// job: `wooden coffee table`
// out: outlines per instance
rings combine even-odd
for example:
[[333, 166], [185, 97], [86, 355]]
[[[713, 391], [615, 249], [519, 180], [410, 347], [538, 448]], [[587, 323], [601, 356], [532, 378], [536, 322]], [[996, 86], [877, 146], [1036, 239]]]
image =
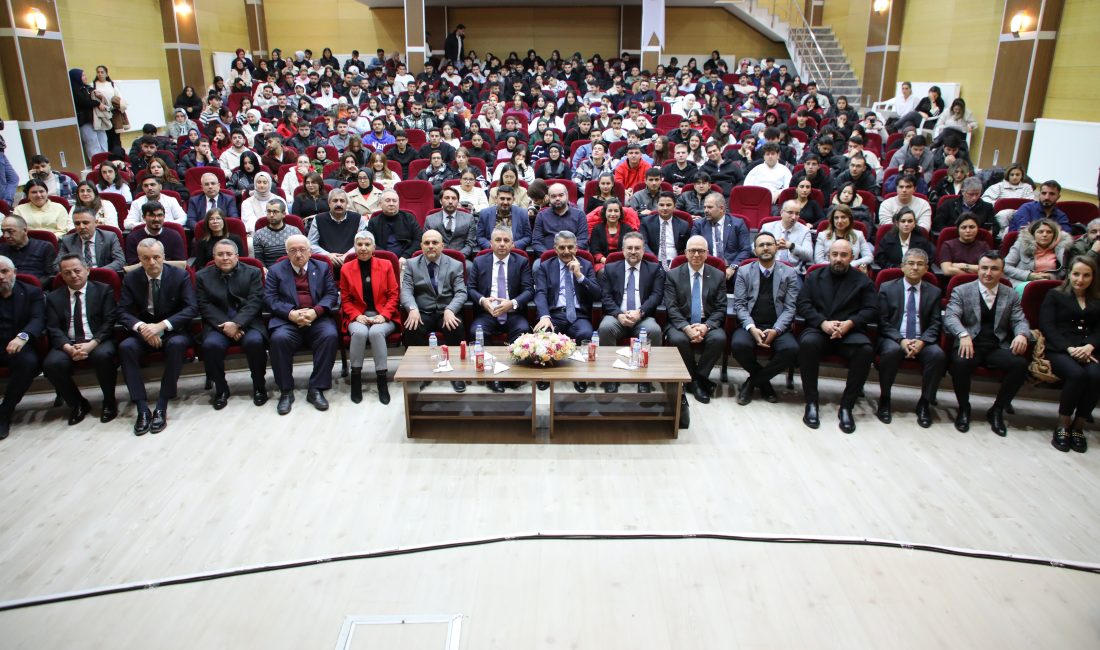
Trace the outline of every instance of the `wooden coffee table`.
[[[472, 359], [460, 360], [458, 348], [451, 350], [452, 372], [435, 373], [428, 346], [407, 348], [394, 378], [403, 385], [407, 436], [411, 437], [458, 420], [476, 422], [492, 421], [524, 425], [535, 436], [537, 425], [537, 393], [535, 382], [550, 382], [549, 435], [582, 422], [599, 425], [615, 422], [657, 423], [677, 438], [683, 382], [690, 382], [690, 376], [676, 348], [651, 348], [649, 367], [631, 371], [614, 368], [613, 362], [620, 358], [612, 347], [602, 347], [597, 362], [591, 363], [568, 360], [550, 369], [511, 363], [505, 347], [488, 347], [487, 351], [511, 368], [501, 373], [477, 372]], [[525, 383], [519, 392], [494, 393], [470, 392], [459, 394], [448, 391], [420, 391], [420, 384], [425, 381], [438, 382], [462, 381], [469, 382], [498, 381]], [[656, 385], [653, 393], [621, 392], [606, 395], [598, 385], [603, 382], [619, 382], [624, 384], [651, 383]], [[557, 383], [596, 382], [597, 388], [584, 393], [567, 390], [555, 390]]]

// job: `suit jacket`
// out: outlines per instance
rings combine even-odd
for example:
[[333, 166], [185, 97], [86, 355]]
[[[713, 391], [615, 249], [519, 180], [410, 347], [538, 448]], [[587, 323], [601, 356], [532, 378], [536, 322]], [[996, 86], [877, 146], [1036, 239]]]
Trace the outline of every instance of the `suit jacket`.
[[32, 340], [44, 332], [46, 324], [44, 300], [42, 291], [37, 287], [17, 280], [14, 282], [12, 296], [14, 305], [13, 322], [14, 330], [13, 335], [24, 331]]
[[[509, 258], [507, 268], [507, 286], [508, 296], [517, 303], [522, 312], [534, 297], [534, 284], [529, 262], [525, 255], [513, 254]], [[474, 258], [468, 286], [468, 294], [476, 309], [480, 309], [479, 304], [482, 297], [491, 297], [493, 280], [494, 266], [497, 260], [494, 254], [490, 253]]]
[[[797, 270], [781, 262], [774, 262], [772, 269], [772, 294], [769, 298], [774, 302], [776, 313], [776, 321], [773, 327], [780, 335], [791, 328], [797, 309], [797, 301], [801, 288], [801, 282]], [[759, 264], [749, 264], [735, 275], [735, 281], [732, 306], [735, 314], [742, 328], [754, 323], [751, 314], [759, 297], [760, 283]]]
[[[198, 310], [203, 321], [204, 332], [219, 331], [218, 326], [222, 323], [232, 321], [244, 329], [257, 331], [266, 336], [267, 329], [261, 316], [264, 304], [264, 292], [262, 271], [247, 264], [239, 263], [229, 275], [228, 287], [222, 276], [222, 271], [215, 266], [203, 267], [196, 275], [196, 296]], [[229, 317], [230, 295], [235, 299], [238, 305], [236, 315]]]
[[[116, 235], [109, 231], [97, 230], [93, 245], [93, 253], [96, 267], [111, 269], [117, 273], [121, 273], [126, 264], [123, 250]], [[69, 233], [60, 238], [57, 259], [58, 266], [62, 257], [69, 254], [78, 254], [83, 260], [83, 250], [84, 242], [77, 233]]]
[[452, 235], [448, 238], [444, 228], [444, 212], [440, 210], [426, 216], [424, 230], [434, 229], [441, 233], [444, 239], [443, 243], [445, 248], [458, 251], [468, 258], [477, 251], [477, 235], [478, 231], [476, 217], [462, 210], [456, 210], [454, 221], [455, 226]]
[[[92, 331], [85, 332], [86, 336], [101, 343], [111, 339], [113, 335], [113, 329], [118, 319], [117, 306], [113, 291], [107, 284], [88, 281], [84, 290], [83, 308]], [[46, 298], [46, 328], [51, 348], [58, 349], [72, 342], [68, 334], [72, 314], [70, 306], [70, 298], [67, 286], [63, 286], [50, 292]]]
[[[901, 329], [902, 319], [906, 309], [908, 283], [903, 277], [882, 284], [879, 291], [879, 335], [898, 342], [905, 338]], [[922, 328], [917, 337], [926, 344], [938, 344], [943, 324], [941, 309], [942, 294], [939, 288], [926, 281], [920, 283], [918, 314], [919, 322]]]
[[[720, 256], [728, 265], [736, 268], [742, 261], [751, 257], [751, 242], [745, 222], [740, 218], [727, 214], [723, 220], [722, 249]], [[708, 243], [708, 252], [713, 251], [713, 239], [714, 227], [709, 219], [703, 218], [693, 224], [691, 235], [702, 235]]]
[[[511, 220], [514, 249], [525, 250], [531, 245], [532, 231], [528, 210], [513, 204], [511, 208]], [[491, 235], [496, 223], [497, 215], [497, 207], [494, 205], [479, 211], [477, 225], [477, 237], [478, 247], [483, 250], [491, 247]]]
[[[645, 317], [653, 317], [664, 298], [665, 272], [659, 263], [642, 260], [639, 265], [636, 281], [641, 302], [637, 306]], [[625, 290], [627, 267], [627, 261], [623, 260], [606, 265], [599, 277], [602, 291], [603, 311], [605, 315], [616, 316], [623, 312], [622, 306]]]
[[[943, 323], [948, 333], [956, 339], [954, 344], [957, 348], [959, 335], [966, 332], [973, 338], [981, 331], [981, 305], [982, 299], [979, 289], [979, 281], [975, 280], [958, 286], [952, 291], [945, 314]], [[1030, 326], [1024, 314], [1020, 298], [1015, 290], [1002, 284], [998, 288], [994, 308], [994, 333], [1001, 346], [1008, 347], [1012, 339], [1017, 335], [1023, 335], [1031, 340]]]
[[130, 331], [137, 323], [157, 323], [167, 319], [174, 331], [187, 331], [191, 320], [198, 315], [194, 289], [188, 272], [169, 265], [164, 265], [160, 276], [161, 284], [158, 302], [150, 313], [147, 307], [150, 288], [149, 280], [144, 270], [139, 268], [123, 276], [119, 315], [119, 323]]
[[[561, 261], [555, 256], [540, 264], [535, 279], [535, 301], [538, 318], [548, 316], [557, 305], [560, 287]], [[576, 309], [578, 318], [591, 318], [592, 304], [601, 298], [601, 288], [596, 279], [593, 265], [585, 259], [578, 257], [584, 279], [579, 281], [574, 278], [574, 292], [580, 306]]]
[[[377, 313], [389, 320], [400, 324], [401, 320], [398, 305], [399, 287], [392, 265], [389, 261], [372, 256], [370, 262], [372, 296]], [[356, 258], [347, 262], [342, 266], [340, 281], [341, 309], [346, 324], [366, 312], [366, 303], [364, 297], [360, 267], [361, 262]]]
[[[659, 257], [660, 235], [660, 217], [654, 214], [641, 217], [640, 230], [646, 241], [646, 251]], [[678, 254], [684, 254], [686, 243], [691, 233], [692, 224], [674, 216], [670, 218], [675, 248]]]
[[878, 320], [877, 298], [873, 283], [865, 274], [850, 268], [838, 284], [835, 279], [830, 283], [831, 269], [826, 266], [809, 273], [797, 302], [797, 315], [804, 319], [808, 327], [820, 329], [823, 322], [829, 320], [852, 320], [856, 326], [844, 337], [846, 342], [859, 343], [870, 343], [865, 331], [868, 325]]
[[430, 313], [441, 313], [447, 309], [457, 316], [461, 315], [467, 296], [467, 291], [464, 276], [464, 264], [445, 255], [440, 255], [436, 272], [438, 290], [432, 286], [428, 268], [429, 261], [425, 255], [420, 255], [408, 260], [403, 271], [400, 292], [400, 305], [408, 311], [418, 310]]
[[1047, 352], [1066, 352], [1067, 348], [1091, 344], [1095, 347], [1100, 347], [1100, 301], [1087, 299], [1085, 308], [1081, 309], [1074, 294], [1050, 289], [1044, 298], [1040, 312], [1039, 327], [1046, 339]]
[[[188, 200], [186, 212], [187, 217], [186, 226], [189, 228], [194, 229], [196, 223], [203, 221], [207, 212], [207, 199], [204, 193], [199, 192]], [[239, 212], [237, 208], [235, 199], [227, 194], [219, 193], [216, 202], [216, 207], [222, 209], [230, 217], [235, 217], [239, 218]]]
[[[300, 305], [294, 277], [294, 270], [288, 258], [271, 266], [267, 275], [264, 295], [266, 304], [270, 307], [272, 314], [268, 326], [271, 331], [281, 327], [298, 327], [288, 319], [290, 311], [299, 309]], [[338, 289], [334, 281], [330, 265], [311, 258], [308, 262], [306, 272], [308, 276], [310, 292], [314, 305], [320, 315], [339, 309], [340, 301]]]
[[[664, 288], [664, 305], [666, 306], [668, 327], [680, 330], [691, 324], [691, 292], [692, 272], [690, 264], [684, 263], [667, 273]], [[725, 273], [709, 265], [704, 265], [702, 282], [703, 306], [702, 312], [703, 322], [711, 329], [723, 328], [725, 322], [727, 302]]]

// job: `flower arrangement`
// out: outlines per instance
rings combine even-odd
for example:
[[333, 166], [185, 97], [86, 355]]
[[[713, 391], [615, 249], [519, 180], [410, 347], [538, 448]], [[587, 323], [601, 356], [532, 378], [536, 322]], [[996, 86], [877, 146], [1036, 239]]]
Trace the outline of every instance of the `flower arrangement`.
[[523, 334], [507, 347], [512, 360], [523, 363], [546, 367], [551, 366], [571, 356], [576, 349], [576, 345], [570, 337], [564, 334], [546, 331], [542, 332]]

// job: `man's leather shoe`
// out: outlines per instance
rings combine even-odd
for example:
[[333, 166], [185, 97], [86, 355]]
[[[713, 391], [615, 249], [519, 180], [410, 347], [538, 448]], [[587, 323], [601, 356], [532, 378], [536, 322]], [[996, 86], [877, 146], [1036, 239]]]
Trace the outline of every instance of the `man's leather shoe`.
[[543, 391], [547, 390], [550, 386], [550, 382], [541, 381], [537, 381], [536, 386], [538, 390]]
[[151, 423], [149, 431], [153, 434], [157, 434], [163, 431], [166, 427], [167, 422], [166, 411], [159, 409], [154, 409], [152, 413]]
[[689, 384], [690, 390], [696, 401], [702, 404], [709, 403], [710, 397], [705, 389], [704, 389], [696, 383]]
[[704, 389], [709, 397], [714, 397], [718, 388], [718, 384], [704, 378], [702, 382]]
[[769, 381], [759, 386], [760, 391], [766, 402], [773, 403], [778, 403], [778, 397], [774, 388]]
[[890, 424], [892, 420], [891, 404], [890, 399], [886, 398], [884, 399], [880, 399], [878, 408], [876, 412], [876, 417], [885, 424]]
[[[6, 418], [0, 418], [0, 440], [6, 439], [9, 436], [11, 424], [10, 419]], [[680, 419], [683, 421], [683, 418]]]
[[323, 393], [323, 391], [318, 389], [309, 389], [307, 392], [307, 402], [314, 406], [317, 411], [325, 411], [329, 409], [329, 404]]
[[268, 397], [265, 386], [254, 386], [252, 394], [252, 400], [255, 406], [262, 406], [267, 403]]
[[1007, 435], [1007, 428], [1004, 419], [1004, 411], [1001, 407], [994, 406], [987, 411], [986, 418], [990, 425], [993, 432], [999, 436], [1004, 437]]
[[850, 434], [854, 432], [856, 428], [855, 422], [850, 408], [841, 407], [838, 412], [839, 424], [841, 431], [845, 433]]
[[679, 421], [678, 425], [680, 429], [687, 429], [690, 425], [690, 419], [689, 404], [686, 395], [681, 395]]
[[751, 403], [753, 395], [754, 386], [750, 380], [746, 380], [741, 386], [737, 395], [737, 403], [740, 405], [747, 405]]
[[639, 383], [637, 389], [638, 393], [645, 394], [652, 393], [654, 388], [652, 383], [648, 382]]
[[925, 428], [930, 428], [932, 424], [932, 412], [929, 403], [925, 400], [922, 399], [918, 401], [916, 408], [917, 422], [920, 427]]
[[492, 381], [488, 383], [488, 387], [492, 392], [497, 393], [504, 393], [505, 389], [504, 385], [498, 381]]
[[277, 411], [279, 415], [287, 415], [291, 410], [292, 405], [294, 401], [294, 396], [293, 391], [283, 391], [279, 398], [277, 406]]
[[605, 382], [603, 385], [604, 393], [618, 393], [619, 384], [616, 382]]
[[587, 390], [587, 382], [574, 382], [574, 386], [575, 390], [579, 393], [585, 393]]
[[117, 402], [105, 402], [102, 407], [100, 421], [103, 423], [108, 423], [117, 417], [118, 413]]
[[151, 413], [147, 410], [143, 410], [138, 413], [134, 426], [134, 432], [135, 436], [141, 436], [149, 432], [151, 425]]
[[960, 405], [958, 411], [954, 424], [955, 428], [960, 432], [966, 432], [969, 430], [970, 422], [970, 405]]
[[72, 409], [68, 422], [70, 426], [78, 424], [83, 421], [86, 416], [91, 410], [91, 405], [86, 399], [81, 398], [77, 406]]
[[803, 420], [805, 425], [812, 429], [816, 429], [820, 427], [819, 412], [819, 408], [817, 402], [810, 402], [806, 404]]
[[453, 390], [457, 393], [464, 393], [466, 390], [466, 385], [464, 381], [453, 381], [451, 382]]
[[229, 392], [227, 387], [224, 391], [216, 391], [215, 394], [211, 400], [211, 404], [214, 410], [220, 410], [225, 408], [228, 404]]

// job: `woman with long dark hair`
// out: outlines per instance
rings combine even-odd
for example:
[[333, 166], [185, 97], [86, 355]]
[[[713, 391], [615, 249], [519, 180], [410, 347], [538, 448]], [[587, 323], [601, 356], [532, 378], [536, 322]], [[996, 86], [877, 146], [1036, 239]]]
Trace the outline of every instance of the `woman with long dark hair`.
[[202, 238], [195, 240], [193, 268], [202, 270], [213, 258], [213, 247], [219, 241], [227, 239], [236, 244], [239, 253], [243, 256], [245, 252], [244, 244], [238, 236], [229, 232], [226, 222], [229, 217], [221, 208], [213, 208], [207, 212], [203, 220], [204, 230]]

